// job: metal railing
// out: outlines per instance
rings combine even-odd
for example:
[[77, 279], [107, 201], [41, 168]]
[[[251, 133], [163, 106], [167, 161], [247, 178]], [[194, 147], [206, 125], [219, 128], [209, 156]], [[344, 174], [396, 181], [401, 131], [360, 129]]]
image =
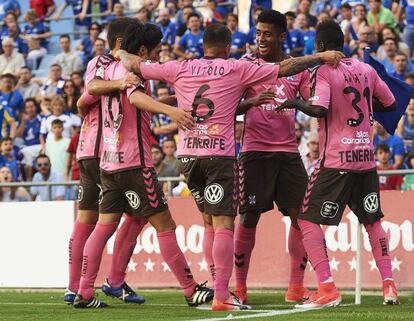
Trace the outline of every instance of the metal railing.
[[[75, 186], [79, 185], [80, 180], [70, 180], [72, 181], [50, 182], [46, 181], [42, 182], [18, 182], [0, 183], [0, 188], [5, 187], [24, 187], [26, 188], [34, 186], [48, 187], [48, 193], [49, 199], [51, 199], [52, 191], [52, 187], [57, 186]], [[173, 196], [172, 189], [173, 182], [180, 182], [184, 180], [179, 177], [163, 177], [157, 179], [161, 182], [167, 182], [168, 192], [168, 196]]]

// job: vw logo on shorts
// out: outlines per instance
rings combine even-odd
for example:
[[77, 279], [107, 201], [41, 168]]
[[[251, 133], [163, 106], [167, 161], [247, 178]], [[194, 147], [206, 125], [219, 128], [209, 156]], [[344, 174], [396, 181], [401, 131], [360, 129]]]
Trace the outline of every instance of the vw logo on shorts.
[[133, 191], [126, 191], [125, 194], [127, 198], [129, 205], [134, 209], [138, 209], [138, 208], [140, 205], [140, 199], [137, 193]]
[[79, 185], [78, 194], [78, 201], [82, 201], [83, 197], [83, 186]]
[[379, 208], [378, 194], [375, 192], [369, 194], [365, 197], [363, 202], [364, 208], [367, 212], [372, 214], [377, 212]]
[[204, 198], [208, 203], [212, 204], [216, 204], [220, 202], [223, 198], [224, 194], [224, 190], [222, 186], [219, 184], [215, 183], [206, 187], [204, 193]]

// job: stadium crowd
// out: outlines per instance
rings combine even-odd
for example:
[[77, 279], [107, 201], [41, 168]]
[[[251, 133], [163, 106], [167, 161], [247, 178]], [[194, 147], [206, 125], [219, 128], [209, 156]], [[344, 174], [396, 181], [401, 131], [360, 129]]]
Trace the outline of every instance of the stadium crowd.
[[[238, 29], [237, 5], [219, 0], [196, 1], [189, 0], [143, 1], [124, 0], [102, 1], [97, 0], [83, 1], [67, 1], [58, 9], [53, 0], [31, 1], [28, 12], [21, 12], [21, 7], [18, 0], [2, 0], [0, 4], [0, 18], [2, 25], [0, 32], [0, 76], [1, 80], [0, 97], [0, 183], [13, 181], [54, 182], [80, 179], [75, 155], [82, 123], [82, 119], [76, 107], [76, 102], [84, 90], [84, 74], [88, 61], [109, 51], [106, 37], [108, 24], [115, 19], [131, 13], [142, 22], [153, 22], [159, 26], [163, 34], [160, 62], [203, 57], [202, 41], [204, 28], [210, 24], [225, 23], [232, 32], [231, 58], [237, 59], [256, 49], [255, 31], [254, 23], [263, 8], [269, 7], [270, 1], [252, 1], [250, 30], [247, 35]], [[397, 1], [383, 0], [356, 1], [348, 0], [320, 1], [299, 0], [295, 11], [285, 12], [288, 26], [283, 47], [286, 53], [292, 56], [300, 56], [314, 53], [313, 43], [316, 23], [332, 18], [339, 22], [345, 35], [345, 54], [362, 60], [364, 47], [370, 46], [372, 52], [384, 65], [388, 73], [414, 86], [413, 60], [414, 42], [414, 3], [406, 0]], [[390, 135], [377, 123], [374, 139], [378, 170], [414, 168], [414, 96], [394, 135]], [[175, 156], [177, 133], [177, 128], [165, 114], [154, 114], [152, 120], [152, 156], [158, 177], [180, 177], [179, 162]], [[296, 120], [296, 137], [305, 167], [310, 175], [319, 157], [318, 136], [313, 133], [315, 122], [308, 116], [298, 112]], [[54, 200], [75, 199], [77, 194], [75, 189], [55, 186], [49, 195], [46, 187], [33, 186], [28, 190], [21, 188], [0, 188], [0, 201]], [[60, 50], [48, 64], [48, 77], [37, 76], [37, 72], [48, 52], [53, 32], [49, 25], [49, 21], [58, 21], [68, 5], [77, 17], [74, 21], [74, 33], [62, 34], [57, 38]], [[380, 176], [381, 189], [414, 190], [414, 175], [398, 176]], [[175, 94], [166, 84], [151, 81], [153, 97], [160, 99]], [[188, 195], [189, 191], [184, 183], [174, 183], [173, 195]], [[239, 149], [243, 128], [243, 118], [237, 118], [236, 132]], [[95, 13], [104, 13], [98, 17], [89, 17]], [[163, 190], [169, 190], [166, 183]]]

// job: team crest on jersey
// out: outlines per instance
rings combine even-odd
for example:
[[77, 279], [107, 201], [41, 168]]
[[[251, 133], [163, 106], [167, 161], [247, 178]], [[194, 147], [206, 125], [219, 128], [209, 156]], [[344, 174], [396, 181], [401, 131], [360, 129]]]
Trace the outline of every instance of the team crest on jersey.
[[124, 193], [127, 198], [128, 202], [131, 207], [132, 208], [136, 210], [140, 205], [140, 199], [137, 193], [133, 191], [128, 191]]
[[218, 135], [220, 132], [220, 128], [219, 124], [213, 124], [215, 125], [211, 125], [208, 130], [208, 134], [211, 135]]
[[204, 199], [209, 203], [214, 205], [215, 204], [220, 203], [224, 196], [224, 190], [222, 186], [219, 184], [215, 183], [206, 187], [204, 193]]
[[96, 69], [96, 76], [102, 78], [102, 79], [104, 78], [104, 74], [105, 68], [102, 66], [100, 66], [100, 67]]
[[256, 204], [256, 195], [249, 195], [248, 198], [248, 202], [251, 206], [252, 205]]
[[379, 204], [378, 195], [376, 192], [374, 192], [367, 195], [366, 196], [363, 201], [364, 208], [367, 212], [372, 214], [377, 212], [379, 208]]
[[322, 206], [320, 212], [321, 216], [327, 218], [334, 218], [337, 214], [339, 209], [339, 205], [340, 204], [329, 201], [325, 201]]

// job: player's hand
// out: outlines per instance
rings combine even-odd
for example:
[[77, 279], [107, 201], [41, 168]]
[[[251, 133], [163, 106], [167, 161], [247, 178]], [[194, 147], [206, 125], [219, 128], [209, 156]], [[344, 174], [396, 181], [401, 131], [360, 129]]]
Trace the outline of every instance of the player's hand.
[[345, 56], [342, 52], [338, 51], [331, 50], [329, 51], [321, 52], [316, 54], [321, 60], [323, 62], [334, 66], [335, 67], [338, 65], [341, 59], [345, 58]]
[[279, 112], [283, 110], [284, 109], [290, 108], [294, 108], [291, 103], [289, 99], [286, 99], [283, 103], [276, 108], [275, 109], [276, 112]]
[[171, 111], [168, 116], [170, 117], [172, 121], [176, 123], [180, 129], [185, 130], [189, 130], [193, 129], [195, 125], [195, 121], [191, 115], [191, 110], [185, 110], [181, 108], [171, 107]]
[[124, 90], [128, 89], [126, 88], [134, 87], [138, 86], [140, 83], [141, 82], [139, 77], [135, 74], [131, 72], [128, 72], [125, 77], [121, 79], [120, 86], [119, 90], [123, 91]]
[[266, 89], [266, 90], [255, 96], [249, 99], [249, 104], [250, 102], [251, 106], [259, 106], [272, 100], [276, 97], [276, 93], [269, 89]]
[[119, 58], [124, 65], [126, 69], [130, 71], [135, 73], [139, 73], [139, 64], [144, 60], [138, 56], [129, 53], [124, 50], [118, 50], [115, 55], [116, 58]]

